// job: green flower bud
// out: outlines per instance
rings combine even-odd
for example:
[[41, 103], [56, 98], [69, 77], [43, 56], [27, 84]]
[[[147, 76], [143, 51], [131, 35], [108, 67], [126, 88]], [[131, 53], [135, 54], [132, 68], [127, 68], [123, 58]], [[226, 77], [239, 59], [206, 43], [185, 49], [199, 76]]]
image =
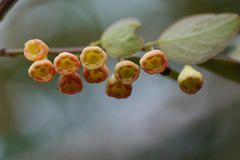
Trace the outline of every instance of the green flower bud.
[[203, 84], [203, 78], [202, 74], [189, 65], [185, 65], [181, 72], [180, 73], [178, 77], [178, 82], [179, 86], [183, 92], [184, 92], [188, 94], [194, 94], [196, 93], [202, 88]]

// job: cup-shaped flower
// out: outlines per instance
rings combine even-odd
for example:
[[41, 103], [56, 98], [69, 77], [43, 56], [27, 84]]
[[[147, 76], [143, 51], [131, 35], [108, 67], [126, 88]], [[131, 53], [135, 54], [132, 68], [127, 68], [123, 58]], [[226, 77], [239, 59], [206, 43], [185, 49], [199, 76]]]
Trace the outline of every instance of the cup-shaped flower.
[[58, 88], [62, 93], [67, 94], [75, 94], [79, 92], [81, 92], [81, 91], [83, 87], [82, 81], [80, 75], [77, 73], [75, 73], [71, 75], [62, 75], [59, 77], [58, 84]]
[[107, 59], [107, 54], [99, 47], [95, 46], [92, 46], [84, 48], [80, 56], [80, 59], [84, 68], [89, 69], [97, 69], [103, 67]]
[[90, 70], [85, 68], [83, 70], [83, 75], [85, 79], [88, 83], [100, 83], [106, 80], [110, 72], [109, 69], [106, 64], [102, 67], [97, 69], [94, 69]]
[[178, 77], [178, 82], [179, 86], [183, 92], [187, 93], [188, 94], [194, 94], [200, 90], [202, 88], [203, 84], [203, 78], [202, 74], [193, 68], [189, 65], [185, 65], [181, 72], [180, 73]]
[[48, 46], [42, 41], [38, 39], [33, 39], [31, 40], [30, 40], [25, 43], [24, 54], [25, 58], [31, 61], [33, 61], [42, 60], [46, 58], [49, 50]]
[[40, 82], [48, 82], [52, 80], [55, 74], [55, 72], [54, 65], [50, 62], [52, 61], [46, 60], [42, 60], [38, 61], [35, 61], [30, 67], [28, 71], [29, 76], [35, 80], [35, 81]]
[[66, 52], [64, 52], [60, 53], [56, 58], [55, 56], [54, 63], [54, 64], [56, 72], [57, 72], [62, 75], [70, 75], [76, 72], [80, 69], [81, 65], [79, 60], [78, 57], [70, 53]]
[[125, 61], [122, 61], [116, 64], [114, 71], [115, 78], [120, 81], [124, 84], [130, 84], [134, 82], [138, 77], [140, 72], [140, 69], [138, 65], [128, 60], [123, 60]]
[[117, 98], [118, 99], [127, 98], [131, 95], [132, 89], [132, 85], [130, 84], [124, 84], [116, 79], [114, 75], [112, 75], [110, 79], [107, 81], [106, 88], [106, 94], [111, 97]]
[[142, 69], [146, 72], [150, 74], [161, 73], [164, 71], [168, 64], [167, 59], [164, 53], [160, 50], [152, 50], [148, 52], [140, 59], [140, 65]]

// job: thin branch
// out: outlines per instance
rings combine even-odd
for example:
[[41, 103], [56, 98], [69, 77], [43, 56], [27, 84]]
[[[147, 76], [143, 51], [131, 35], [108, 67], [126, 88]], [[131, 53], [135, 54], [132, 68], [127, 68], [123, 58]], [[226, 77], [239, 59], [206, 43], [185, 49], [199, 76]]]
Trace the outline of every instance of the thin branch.
[[0, 5], [0, 21], [3, 20], [3, 19], [9, 10], [16, 4], [18, 0], [1, 0]]
[[[70, 48], [51, 48], [49, 51], [50, 54], [58, 54], [62, 52], [70, 52], [76, 54], [80, 54], [84, 48], [85, 47], [72, 47]], [[9, 49], [3, 48], [1, 49], [0, 50], [0, 57], [3, 56], [1, 57], [12, 56], [23, 55], [23, 49]]]

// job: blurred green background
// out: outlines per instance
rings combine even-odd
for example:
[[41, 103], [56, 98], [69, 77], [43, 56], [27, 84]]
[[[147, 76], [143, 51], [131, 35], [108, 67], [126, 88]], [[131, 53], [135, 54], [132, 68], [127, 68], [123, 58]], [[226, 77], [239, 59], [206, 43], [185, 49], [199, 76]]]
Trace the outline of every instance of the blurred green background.
[[[37, 83], [28, 77], [27, 70], [31, 63], [22, 57], [12, 58], [1, 57], [0, 62], [0, 160], [7, 160], [97, 160], [214, 160], [240, 160], [240, 154], [239, 150], [240, 144], [240, 85], [234, 82], [217, 76], [204, 69], [198, 68], [203, 74], [205, 83], [203, 88], [198, 94], [191, 96], [184, 94], [178, 87], [177, 83], [164, 77], [157, 75], [150, 76], [142, 72], [138, 81], [133, 84], [133, 92], [131, 97], [125, 100], [116, 100], [105, 95], [105, 82], [97, 85], [84, 83], [84, 88], [82, 92], [76, 95], [69, 96], [61, 93], [57, 90], [57, 75], [51, 83], [43, 84]], [[125, 17], [136, 17], [142, 22], [142, 26], [137, 33], [147, 41], [155, 40], [161, 32], [178, 19], [192, 14], [207, 13], [233, 12], [240, 13], [240, 0], [235, 0], [20, 0], [0, 24], [0, 47], [15, 48], [23, 48], [23, 44], [28, 40], [34, 38], [42, 39], [51, 47], [66, 47], [86, 45], [92, 41], [98, 40], [106, 27], [115, 21]], [[116, 60], [110, 58], [107, 65], [113, 70]], [[179, 71], [183, 66], [170, 62], [173, 67]]]

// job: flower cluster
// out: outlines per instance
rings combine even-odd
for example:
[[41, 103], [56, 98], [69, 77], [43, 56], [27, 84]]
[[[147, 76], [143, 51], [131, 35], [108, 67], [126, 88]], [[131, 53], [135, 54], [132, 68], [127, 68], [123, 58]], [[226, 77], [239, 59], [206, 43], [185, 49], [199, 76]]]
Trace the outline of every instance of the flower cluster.
[[[47, 59], [47, 57], [49, 50], [48, 46], [42, 41], [38, 39], [33, 39], [25, 43], [24, 54], [27, 59], [33, 62], [28, 71], [30, 77], [39, 82], [48, 82], [52, 80], [56, 72], [60, 75], [58, 82], [58, 90], [65, 94], [75, 94], [82, 91], [83, 87], [82, 80], [78, 72], [82, 64], [83, 68], [83, 76], [87, 83], [100, 83], [106, 80], [110, 72], [106, 64], [107, 59], [107, 55], [104, 50], [96, 46], [90, 46], [83, 49], [80, 57], [68, 52], [62, 52], [55, 58], [53, 63]], [[119, 99], [126, 98], [130, 96], [132, 92], [132, 83], [138, 79], [140, 73], [140, 67], [149, 75], [161, 73], [165, 73], [168, 67], [168, 62], [164, 53], [160, 50], [151, 50], [144, 54], [144, 55], [140, 60], [140, 66], [128, 60], [122, 60], [116, 64], [112, 76], [108, 80], [106, 84], [106, 95]], [[203, 80], [201, 73], [197, 71], [189, 65], [185, 65], [185, 66], [178, 76], [178, 83], [181, 90], [188, 94], [194, 94], [202, 88]]]
[[[139, 66], [132, 62], [127, 60], [124, 60], [116, 64], [114, 71], [114, 73], [108, 81], [106, 87], [106, 92], [108, 96], [114, 97], [119, 99], [122, 98], [126, 98], [130, 96], [132, 91], [132, 83], [137, 80], [138, 77], [140, 73], [140, 69]], [[146, 73], [151, 74], [161, 73], [166, 70], [167, 64], [167, 59], [163, 52], [159, 50], [152, 50], [148, 52], [140, 59], [140, 65], [141, 67]]]
[[80, 59], [84, 68], [83, 71], [83, 75], [85, 79], [88, 83], [100, 83], [106, 80], [110, 72], [106, 64], [105, 64], [107, 60], [107, 54], [99, 47], [95, 46], [92, 46], [84, 48], [80, 56]]
[[47, 57], [49, 49], [47, 45], [42, 41], [38, 39], [32, 39], [34, 40], [29, 40], [29, 41], [25, 43], [24, 54], [26, 58], [27, 59], [33, 62], [28, 71], [29, 76], [38, 82], [48, 82], [52, 80], [55, 74], [55, 70], [54, 66], [51, 61], [47, 60]]
[[106, 87], [106, 92], [108, 96], [113, 97], [120, 99], [122, 98], [126, 98], [130, 96], [132, 91], [132, 83], [138, 78], [140, 71], [140, 70], [139, 66], [132, 62], [127, 60], [125, 60], [116, 64], [113, 75], [111, 77], [107, 82]]
[[86, 81], [90, 83], [99, 83], [105, 81], [108, 76], [110, 72], [106, 64], [105, 63], [107, 59], [107, 54], [100, 48], [95, 46], [87, 47], [83, 50], [81, 54], [80, 59], [75, 55], [71, 53], [67, 52], [62, 52], [55, 58], [53, 63], [47, 59], [47, 57], [49, 50], [48, 46], [42, 41], [38, 39], [33, 39], [25, 43], [24, 54], [27, 59], [34, 62], [30, 67], [28, 72], [30, 77], [34, 79], [35, 81], [40, 82], [48, 82], [52, 80], [56, 72], [61, 75], [58, 80], [58, 88], [62, 93], [69, 94], [75, 94], [81, 91], [83, 87], [82, 80], [78, 72], [81, 67], [81, 62], [83, 67], [83, 76]]

